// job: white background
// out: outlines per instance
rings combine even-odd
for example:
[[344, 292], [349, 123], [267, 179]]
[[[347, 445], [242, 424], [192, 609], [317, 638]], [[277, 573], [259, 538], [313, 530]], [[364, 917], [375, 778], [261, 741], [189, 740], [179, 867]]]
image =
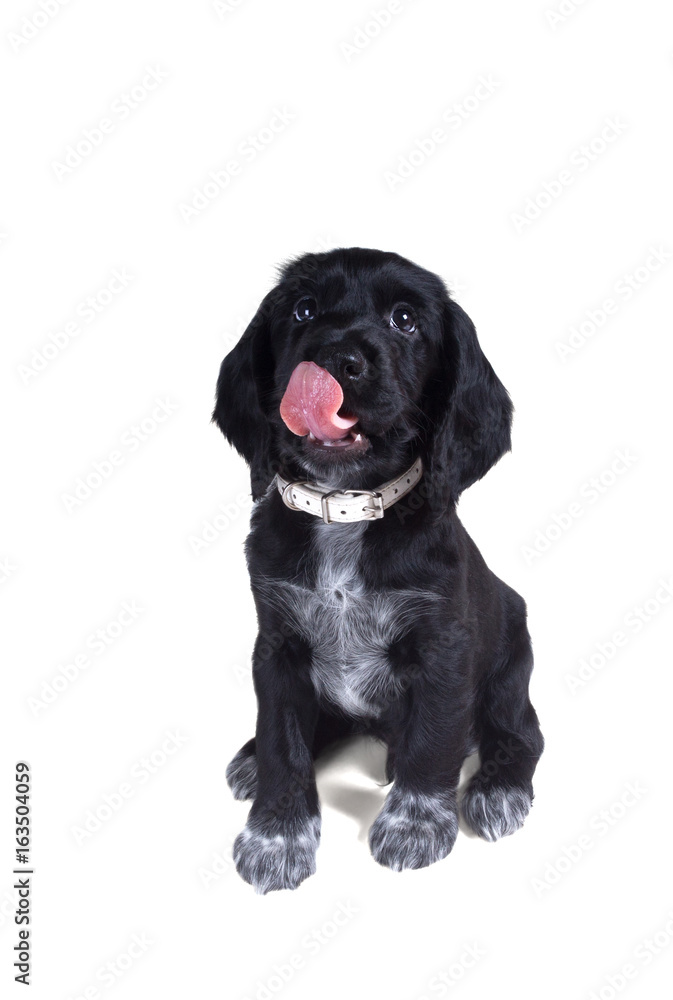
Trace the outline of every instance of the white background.
[[[0, 964], [12, 995], [24, 995], [13, 979], [13, 763], [25, 758], [33, 770], [33, 997], [250, 997], [514, 995], [527, 998], [664, 997], [673, 954], [670, 855], [670, 627], [673, 565], [670, 532], [670, 293], [672, 262], [670, 95], [673, 78], [673, 11], [662, 1], [589, 0], [555, 19], [561, 0], [490, 2], [407, 0], [378, 29], [371, 15], [385, 3], [240, 0], [236, 5], [150, 0], [73, 1], [47, 18], [36, 1], [6, 0], [2, 10], [2, 240], [2, 523], [0, 535], [3, 672]], [[303, 251], [340, 244], [392, 249], [443, 275], [477, 325], [482, 346], [515, 401], [514, 452], [461, 500], [461, 516], [492, 568], [527, 598], [536, 656], [532, 695], [548, 745], [536, 776], [536, 803], [523, 831], [493, 846], [461, 833], [450, 858], [424, 871], [393, 874], [370, 859], [365, 834], [383, 799], [381, 753], [369, 745], [346, 752], [320, 771], [324, 830], [316, 874], [295, 892], [256, 896], [230, 866], [230, 843], [245, 821], [247, 805], [233, 802], [223, 779], [226, 762], [254, 730], [255, 705], [248, 668], [255, 625], [242, 548], [248, 522], [247, 470], [209, 421], [218, 366], [272, 283], [276, 263]], [[392, 189], [386, 175], [441, 126], [445, 140]], [[232, 159], [243, 167], [186, 222], [184, 206]], [[294, 117], [257, 155], [244, 154], [248, 140], [274, 120], [275, 108]], [[146, 80], [149, 66], [161, 80], [129, 113], [118, 102]], [[104, 117], [113, 123], [98, 145], [69, 154]], [[141, 609], [127, 628], [114, 625], [125, 601]], [[107, 479], [94, 476], [113, 450], [122, 456]], [[103, 807], [122, 785], [131, 792], [114, 813]], [[82, 478], [96, 484], [84, 500], [68, 503]], [[115, 269], [128, 275], [115, 295], [103, 293]], [[98, 654], [90, 637], [101, 627], [110, 641]], [[96, 811], [106, 818], [92, 834], [80, 830]], [[169, 733], [181, 735], [170, 756], [160, 750]], [[100, 310], [91, 323], [83, 301], [93, 295]], [[572, 353], [559, 349], [585, 323]], [[152, 422], [158, 399], [173, 412]]]

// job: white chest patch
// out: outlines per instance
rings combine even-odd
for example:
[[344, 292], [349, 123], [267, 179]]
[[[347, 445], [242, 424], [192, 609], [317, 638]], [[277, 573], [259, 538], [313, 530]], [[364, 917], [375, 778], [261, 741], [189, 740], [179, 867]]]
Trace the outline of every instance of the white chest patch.
[[314, 527], [315, 584], [312, 588], [282, 581], [269, 581], [266, 593], [285, 614], [312, 649], [311, 676], [317, 694], [346, 712], [359, 717], [379, 715], [386, 705], [403, 693], [407, 686], [404, 677], [392, 673], [388, 652], [390, 644], [403, 635], [417, 620], [420, 612], [438, 599], [438, 595], [416, 589], [402, 589], [383, 591], [367, 589], [361, 575], [362, 541], [367, 522], [328, 525], [318, 522]]

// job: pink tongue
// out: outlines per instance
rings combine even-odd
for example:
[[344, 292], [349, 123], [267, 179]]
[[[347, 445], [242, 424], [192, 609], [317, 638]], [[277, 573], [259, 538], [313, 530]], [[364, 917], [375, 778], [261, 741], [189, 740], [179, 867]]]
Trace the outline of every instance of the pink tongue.
[[341, 417], [336, 414], [343, 402], [343, 393], [340, 385], [326, 370], [311, 362], [300, 362], [292, 374], [280, 405], [280, 414], [284, 422], [293, 433], [303, 437], [310, 432], [319, 440], [337, 440], [345, 438], [349, 430], [357, 421], [357, 417]]

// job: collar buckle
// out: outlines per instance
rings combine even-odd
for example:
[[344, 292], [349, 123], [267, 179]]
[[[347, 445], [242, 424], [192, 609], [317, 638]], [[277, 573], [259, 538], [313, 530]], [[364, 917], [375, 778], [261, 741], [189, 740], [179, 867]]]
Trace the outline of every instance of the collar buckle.
[[358, 497], [368, 497], [372, 503], [372, 506], [365, 506], [361, 509], [367, 516], [362, 519], [370, 520], [383, 518], [385, 511], [383, 497], [381, 491], [371, 490], [359, 490], [347, 489], [342, 491], [343, 493]]
[[327, 500], [338, 494], [359, 497], [367, 497], [373, 502], [371, 507], [363, 507], [362, 510], [367, 515], [361, 519], [366, 520], [381, 519], [384, 515], [384, 503], [382, 494], [378, 491], [372, 490], [336, 489], [322, 495], [320, 498], [322, 518], [325, 524], [333, 523], [330, 517]]

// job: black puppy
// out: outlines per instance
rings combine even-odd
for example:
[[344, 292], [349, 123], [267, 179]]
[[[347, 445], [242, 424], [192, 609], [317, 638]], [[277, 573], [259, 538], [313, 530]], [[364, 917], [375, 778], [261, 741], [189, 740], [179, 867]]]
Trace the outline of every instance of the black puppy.
[[232, 760], [226, 774], [236, 799], [254, 799], [246, 827], [234, 843], [237, 871], [260, 892], [297, 886], [314, 871], [321, 819], [312, 762], [328, 744], [354, 733], [369, 733], [388, 745], [388, 777], [394, 784], [368, 838], [375, 860], [396, 870], [425, 867], [450, 853], [458, 830], [457, 784], [464, 759], [478, 748], [481, 762], [459, 805], [472, 830], [492, 841], [521, 827], [533, 799], [532, 777], [544, 744], [528, 693], [532, 662], [524, 600], [491, 573], [455, 513], [457, 498], [509, 450], [512, 407], [507, 393], [482, 353], [473, 324], [436, 276], [393, 253], [354, 248], [304, 256], [286, 266], [239, 342], [221, 364], [213, 419], [250, 466], [254, 507], [246, 552], [260, 629], [252, 661], [258, 707], [256, 734]]

